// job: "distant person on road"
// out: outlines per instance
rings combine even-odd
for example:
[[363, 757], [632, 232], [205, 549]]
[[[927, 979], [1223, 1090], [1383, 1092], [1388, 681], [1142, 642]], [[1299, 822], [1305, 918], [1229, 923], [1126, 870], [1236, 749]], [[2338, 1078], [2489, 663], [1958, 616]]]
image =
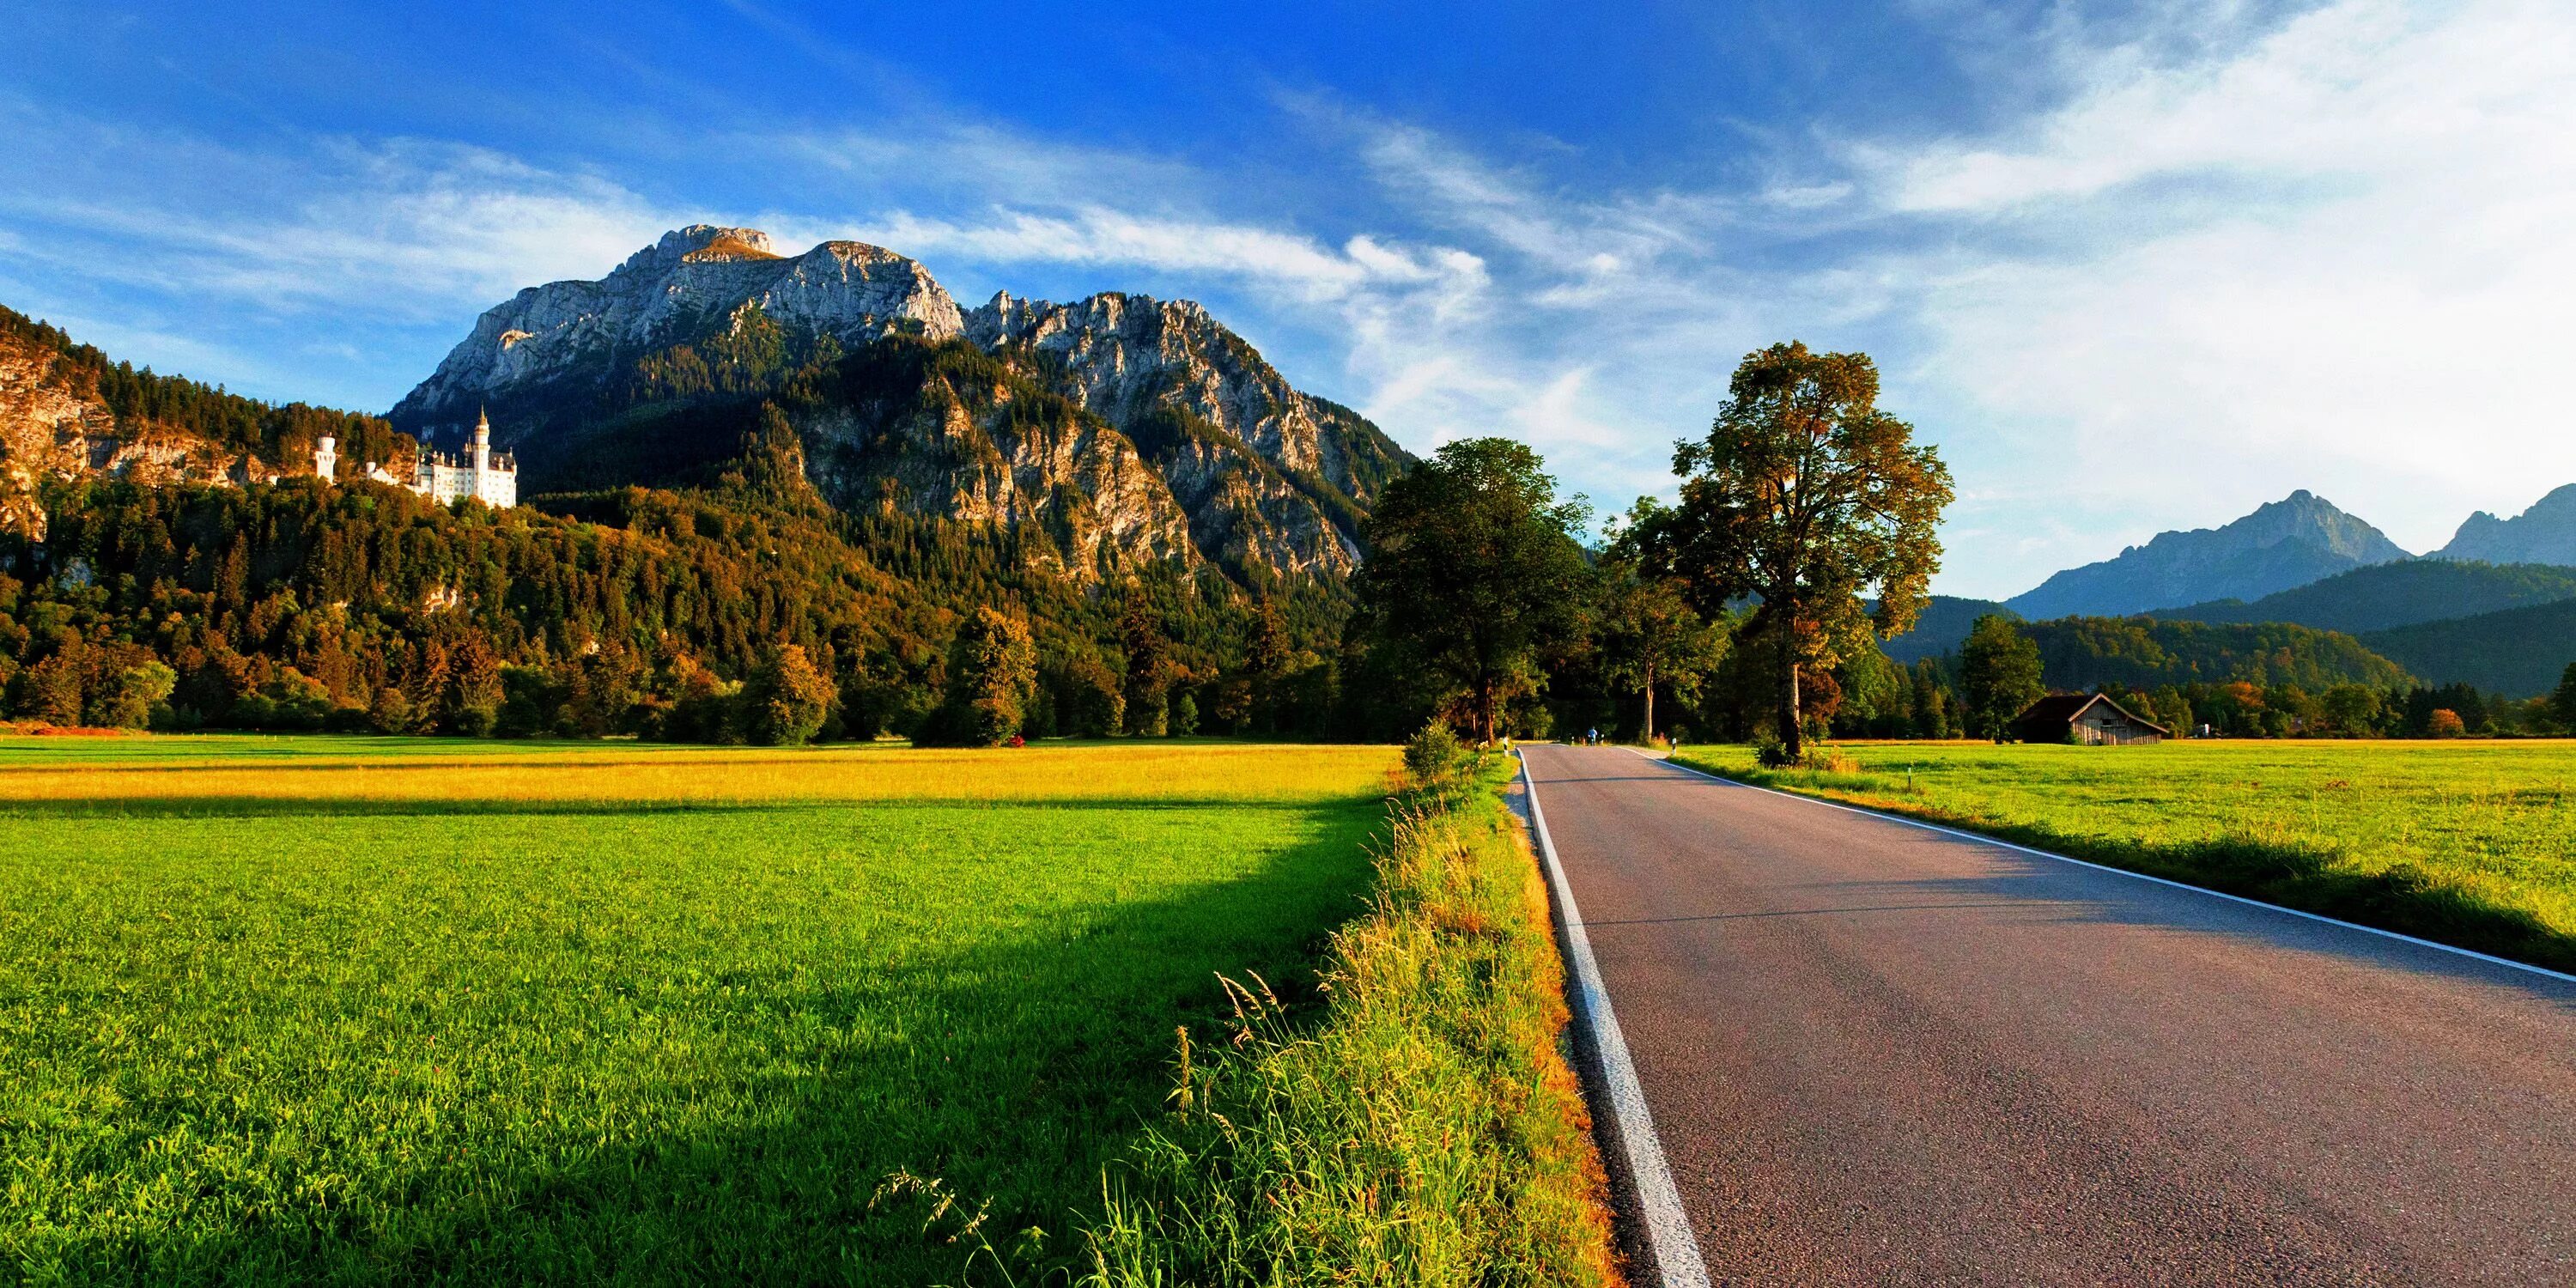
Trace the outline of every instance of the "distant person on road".
[[1586, 741], [1586, 745], [1598, 745], [1599, 741], [1599, 733], [1596, 726], [1587, 730]]

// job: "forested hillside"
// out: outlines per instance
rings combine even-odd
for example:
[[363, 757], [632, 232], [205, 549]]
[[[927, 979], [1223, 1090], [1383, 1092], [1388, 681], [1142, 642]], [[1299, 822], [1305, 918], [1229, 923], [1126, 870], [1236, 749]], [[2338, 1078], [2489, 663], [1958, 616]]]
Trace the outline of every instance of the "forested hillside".
[[2528, 564], [2501, 565], [2425, 558], [2361, 568], [2253, 601], [2222, 600], [2157, 611], [2149, 615], [2165, 620], [2228, 623], [2284, 622], [2355, 634], [2576, 598], [2576, 568]]
[[382, 419], [297, 403], [279, 406], [230, 394], [220, 387], [136, 368], [73, 340], [59, 329], [0, 306], [0, 528], [41, 539], [46, 519], [40, 494], [47, 481], [106, 476], [144, 482], [206, 482], [309, 472], [312, 447], [319, 437], [333, 435], [346, 459], [409, 462], [413, 442]]
[[1220, 577], [1139, 576], [1112, 595], [1091, 594], [1048, 573], [1027, 547], [987, 529], [896, 515], [838, 515], [795, 482], [792, 443], [767, 441], [720, 487], [697, 494], [629, 489], [559, 498], [561, 513], [434, 506], [402, 488], [299, 480], [241, 488], [147, 487], [110, 481], [56, 487], [50, 540], [0, 539], [0, 688], [16, 717], [65, 724], [163, 722], [244, 726], [778, 741], [768, 710], [783, 689], [803, 696], [825, 737], [921, 732], [950, 694], [950, 644], [963, 614], [990, 604], [1027, 620], [1036, 648], [1030, 732], [1163, 731], [1180, 724], [1319, 734], [1336, 718], [1367, 719], [1338, 709], [1332, 639], [1340, 605], [1309, 587], [1257, 601]]
[[2346, 682], [2384, 689], [2403, 687], [2410, 678], [2401, 666], [2375, 653], [2351, 636], [2283, 623], [2215, 625], [2150, 619], [2073, 617], [2023, 624], [2020, 629], [2038, 644], [2048, 687], [2068, 691], [2114, 685], [2145, 689], [2167, 684], [2245, 682], [2261, 687], [2290, 684], [2312, 692]]
[[2456, 619], [2421, 623], [2368, 634], [2362, 638], [2369, 647], [2397, 661], [2418, 675], [2442, 682], [2460, 682], [2513, 697], [2533, 697], [2555, 689], [2569, 665], [2576, 662], [2576, 598]]

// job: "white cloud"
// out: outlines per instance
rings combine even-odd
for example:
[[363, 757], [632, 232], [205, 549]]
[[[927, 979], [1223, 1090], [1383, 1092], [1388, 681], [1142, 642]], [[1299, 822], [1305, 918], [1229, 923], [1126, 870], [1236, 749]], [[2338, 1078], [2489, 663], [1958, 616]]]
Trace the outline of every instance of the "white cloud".
[[[50, 149], [37, 149], [13, 179], [0, 179], [0, 211], [20, 225], [26, 252], [89, 278], [193, 297], [218, 297], [260, 312], [324, 312], [412, 320], [451, 317], [464, 304], [479, 309], [529, 284], [572, 276], [594, 276], [652, 240], [672, 219], [632, 192], [604, 179], [547, 172], [484, 149], [415, 141], [362, 145], [334, 139], [291, 153], [251, 153], [185, 140], [142, 141], [59, 122]], [[134, 154], [149, 146], [153, 165]]]
[[1901, 275], [1927, 282], [1912, 309], [1928, 341], [1917, 365], [1960, 409], [2030, 455], [2032, 479], [2054, 472], [2060, 505], [2101, 508], [2109, 523], [2040, 553], [2062, 562], [2105, 556], [2163, 526], [2220, 521], [2299, 485], [2314, 488], [2420, 550], [2439, 545], [2470, 508], [2517, 509], [2546, 484], [2576, 478], [2576, 444], [2562, 411], [2566, 337], [2576, 331], [2576, 9], [2503, 0], [2429, 10], [2385, 0], [2346, 0], [2303, 15], [2215, 63], [2164, 69], [2110, 56], [2086, 93], [2007, 138], [1860, 153], [1889, 217], [1954, 221], [1966, 250], [1892, 257]]
[[1352, 238], [1337, 252], [1307, 237], [1244, 224], [1144, 217], [1092, 205], [1065, 215], [1003, 209], [975, 222], [896, 214], [871, 221], [857, 235], [923, 259], [944, 253], [987, 264], [1029, 263], [1132, 265], [1163, 273], [1237, 276], [1288, 287], [1311, 300], [1336, 299], [1368, 286], [1439, 286], [1453, 299], [1474, 294], [1484, 279], [1484, 265], [1476, 256], [1450, 248], [1409, 249], [1364, 236]]

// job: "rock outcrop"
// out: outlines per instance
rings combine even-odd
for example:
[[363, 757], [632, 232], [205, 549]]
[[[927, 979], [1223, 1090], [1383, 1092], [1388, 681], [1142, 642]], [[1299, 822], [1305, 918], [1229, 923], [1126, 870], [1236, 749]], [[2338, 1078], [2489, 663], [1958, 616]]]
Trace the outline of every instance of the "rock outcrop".
[[779, 325], [855, 346], [896, 330], [935, 339], [959, 336], [963, 322], [955, 302], [919, 263], [892, 252], [858, 242], [830, 241], [792, 258], [773, 253], [767, 235], [757, 230], [698, 225], [668, 233], [598, 281], [562, 281], [523, 289], [509, 301], [486, 311], [430, 377], [403, 399], [388, 418], [417, 434], [467, 426], [487, 404], [506, 422], [525, 422], [531, 403], [559, 403], [601, 390], [624, 374], [625, 364], [646, 353], [728, 329], [754, 307]]
[[1046, 380], [1133, 439], [1149, 454], [1192, 519], [1192, 539], [1209, 558], [1310, 573], [1347, 573], [1358, 560], [1356, 520], [1406, 458], [1377, 428], [1346, 409], [1294, 389], [1249, 343], [1216, 322], [1198, 303], [1108, 293], [1066, 305], [998, 296], [965, 316], [966, 336], [1031, 378]]
[[37, 492], [45, 479], [100, 475], [148, 483], [222, 483], [273, 472], [258, 460], [187, 433], [148, 421], [123, 422], [82, 383], [59, 372], [58, 352], [0, 330], [0, 529], [42, 540], [47, 522]]
[[2480, 510], [2463, 523], [2450, 542], [2430, 557], [2449, 560], [2480, 561], [2497, 564], [2541, 564], [2576, 567], [2576, 483], [2553, 490], [2519, 515], [2508, 520]]

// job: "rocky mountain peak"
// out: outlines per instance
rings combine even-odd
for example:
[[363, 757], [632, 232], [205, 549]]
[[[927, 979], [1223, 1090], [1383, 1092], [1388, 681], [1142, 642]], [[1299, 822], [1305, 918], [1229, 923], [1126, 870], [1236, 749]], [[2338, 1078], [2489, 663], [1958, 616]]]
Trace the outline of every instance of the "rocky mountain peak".
[[2014, 610], [2035, 619], [2074, 614], [2119, 615], [2229, 598], [2252, 600], [2348, 570], [2413, 557], [2373, 526], [2303, 488], [2219, 528], [2161, 532], [2144, 545], [2128, 547], [2116, 558], [2057, 573], [2037, 588], [2005, 602]]
[[753, 306], [784, 327], [857, 346], [897, 329], [936, 339], [962, 335], [963, 318], [953, 299], [919, 263], [883, 248], [852, 241], [827, 241], [791, 258], [776, 254], [766, 233], [756, 229], [695, 225], [667, 233], [597, 281], [570, 280], [529, 288], [481, 315], [470, 335], [392, 412], [392, 420], [418, 433], [433, 433], [468, 423], [479, 407], [495, 408], [497, 425], [528, 419], [511, 412], [606, 387], [636, 358], [652, 350], [729, 329]]
[[2519, 515], [2507, 520], [2485, 511], [2476, 512], [2463, 522], [2451, 541], [2431, 557], [2444, 559], [2481, 561], [2500, 564], [2529, 563], [2576, 566], [2576, 483], [2553, 490]]

